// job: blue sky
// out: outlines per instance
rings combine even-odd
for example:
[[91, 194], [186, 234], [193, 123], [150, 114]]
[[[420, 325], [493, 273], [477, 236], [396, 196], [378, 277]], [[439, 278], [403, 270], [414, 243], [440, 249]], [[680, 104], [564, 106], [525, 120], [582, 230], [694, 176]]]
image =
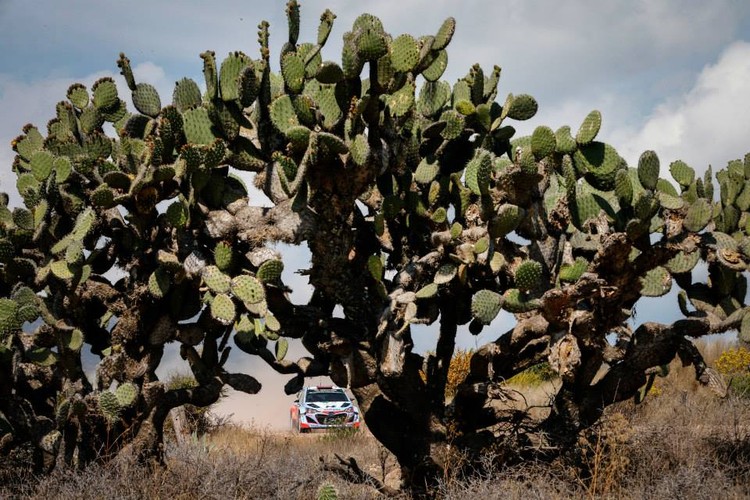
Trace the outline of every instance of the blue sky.
[[[519, 128], [519, 133], [529, 133], [536, 125], [570, 125], [574, 130], [591, 109], [599, 109], [604, 116], [600, 138], [614, 145], [633, 166], [642, 151], [653, 148], [660, 155], [664, 177], [670, 162], [681, 158], [701, 173], [710, 163], [716, 169], [750, 151], [750, 3], [745, 0], [635, 0], [572, 1], [482, 0], [382, 0], [375, 2], [336, 0], [302, 1], [302, 41], [313, 41], [320, 13], [328, 7], [338, 16], [323, 57], [330, 60], [340, 59], [341, 37], [360, 13], [368, 11], [380, 17], [391, 34], [409, 33], [418, 35], [434, 33], [446, 17], [455, 16], [458, 27], [449, 51], [449, 67], [443, 78], [451, 82], [464, 75], [473, 63], [478, 62], [488, 71], [495, 63], [503, 68], [499, 94], [501, 101], [507, 93], [529, 93], [539, 99], [539, 115]], [[15, 180], [10, 168], [14, 156], [9, 143], [29, 121], [43, 130], [69, 85], [76, 81], [89, 85], [103, 75], [115, 76], [121, 82], [115, 62], [121, 50], [132, 60], [137, 80], [151, 83], [159, 89], [163, 102], [169, 102], [174, 82], [187, 75], [203, 86], [200, 52], [211, 49], [221, 58], [230, 51], [241, 50], [257, 58], [256, 25], [264, 18], [271, 23], [272, 54], [276, 54], [287, 36], [283, 1], [111, 0], [0, 0], [0, 190], [13, 193]], [[287, 401], [274, 400], [268, 413], [249, 415], [239, 406], [251, 400], [238, 399], [233, 413], [264, 423], [272, 421]], [[290, 271], [305, 265], [306, 252], [293, 252], [285, 276], [292, 285], [304, 283]], [[639, 321], [651, 315], [648, 308], [639, 308]], [[263, 375], [272, 385], [281, 383], [274, 377]], [[260, 395], [251, 404], [259, 407]]]

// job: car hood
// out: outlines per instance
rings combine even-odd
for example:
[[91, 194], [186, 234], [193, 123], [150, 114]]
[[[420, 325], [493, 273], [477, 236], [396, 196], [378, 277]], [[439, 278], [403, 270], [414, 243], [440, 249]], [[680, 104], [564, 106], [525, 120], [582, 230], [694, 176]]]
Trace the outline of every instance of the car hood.
[[344, 410], [353, 406], [351, 403], [345, 402], [315, 402], [311, 403], [307, 403], [304, 405], [308, 408], [311, 408], [315, 410]]

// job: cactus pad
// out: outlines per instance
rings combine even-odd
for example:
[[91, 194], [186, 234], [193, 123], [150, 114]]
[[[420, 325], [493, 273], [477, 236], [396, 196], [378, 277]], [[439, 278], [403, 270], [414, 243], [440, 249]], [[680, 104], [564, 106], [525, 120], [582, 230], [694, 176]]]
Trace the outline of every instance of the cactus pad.
[[695, 179], [695, 171], [684, 162], [680, 160], [670, 163], [670, 172], [675, 181], [677, 181], [682, 187], [689, 187]]
[[573, 264], [563, 264], [560, 268], [559, 274], [558, 274], [560, 281], [573, 283], [577, 281], [587, 269], [590, 263], [584, 258], [578, 256]]
[[532, 152], [537, 160], [539, 160], [555, 152], [557, 146], [556, 141], [556, 137], [553, 131], [549, 127], [543, 126], [539, 126], [534, 131], [531, 137], [531, 144]]
[[273, 283], [280, 280], [284, 266], [282, 261], [277, 259], [272, 259], [264, 262], [258, 269], [256, 276], [262, 283]]
[[514, 96], [507, 112], [507, 116], [512, 119], [521, 121], [530, 119], [535, 115], [538, 109], [538, 103], [533, 97], [527, 94], [519, 94], [521, 95]]
[[209, 265], [204, 268], [202, 272], [202, 278], [205, 284], [215, 293], [227, 293], [230, 289], [230, 284], [231, 280], [229, 276], [223, 273], [217, 266]]
[[115, 82], [110, 78], [103, 78], [95, 82], [92, 87], [93, 93], [93, 104], [96, 109], [102, 111], [112, 111], [118, 108], [120, 103]]
[[592, 110], [587, 116], [582, 123], [576, 135], [576, 142], [581, 146], [590, 144], [596, 137], [601, 126], [601, 113], [597, 110]]
[[139, 83], [136, 87], [132, 94], [133, 103], [136, 109], [141, 113], [152, 118], [158, 116], [161, 110], [161, 102], [157, 90], [152, 85], [145, 83]]
[[541, 307], [541, 301], [538, 299], [529, 299], [521, 290], [514, 288], [506, 291], [503, 295], [503, 300], [502, 307], [509, 312], [514, 313], [514, 314], [528, 312]]
[[210, 312], [212, 317], [220, 323], [227, 326], [233, 324], [236, 316], [236, 311], [234, 303], [230, 297], [224, 293], [220, 293], [214, 297], [210, 305]]
[[428, 299], [434, 297], [438, 292], [438, 285], [435, 283], [430, 283], [419, 289], [415, 294], [416, 299]]
[[265, 291], [262, 282], [256, 278], [248, 275], [240, 275], [232, 279], [231, 284], [231, 290], [234, 295], [245, 303], [248, 304], [253, 304], [261, 302], [265, 297]]
[[67, 93], [67, 97], [74, 106], [79, 109], [84, 109], [89, 103], [89, 95], [87, 91], [85, 86], [79, 83], [75, 83], [69, 87]]
[[654, 151], [649, 150], [644, 152], [639, 158], [638, 167], [638, 177], [642, 186], [647, 189], [654, 190], [656, 187], [659, 176], [660, 168], [660, 163], [658, 157]]
[[621, 158], [615, 149], [610, 145], [598, 142], [592, 142], [579, 148], [574, 154], [573, 159], [576, 170], [585, 173], [585, 178], [591, 185], [597, 189], [608, 191], [615, 188], [617, 171], [627, 168], [625, 161]]
[[200, 107], [187, 110], [183, 113], [183, 128], [187, 141], [192, 144], [201, 145], [211, 144], [216, 138], [212, 129], [213, 125], [206, 108]]
[[489, 187], [490, 177], [492, 170], [492, 157], [490, 153], [483, 149], [478, 149], [474, 157], [467, 165], [465, 173], [465, 181], [468, 188], [475, 194], [479, 195], [486, 192]]
[[484, 289], [477, 292], [472, 298], [471, 309], [472, 315], [480, 322], [485, 325], [489, 325], [495, 318], [502, 308], [503, 302], [503, 297], [499, 294], [493, 291]]
[[642, 284], [641, 295], [648, 297], [659, 297], [665, 295], [671, 289], [672, 279], [667, 269], [660, 267], [656, 267], [648, 272], [646, 275], [640, 278], [641, 286]]
[[533, 260], [526, 260], [517, 267], [514, 274], [514, 279], [517, 287], [521, 290], [530, 290], [534, 288], [539, 284], [543, 271], [542, 265], [538, 262]]
[[171, 286], [172, 279], [169, 273], [165, 268], [160, 266], [151, 274], [148, 280], [148, 288], [151, 295], [158, 299], [166, 296]]
[[121, 408], [116, 394], [110, 391], [104, 391], [98, 395], [98, 405], [101, 413], [108, 421], [112, 422], [119, 419], [122, 408]]
[[555, 132], [556, 142], [556, 152], [563, 154], [573, 154], [577, 148], [577, 143], [571, 134], [571, 130], [569, 126], [562, 126]]
[[419, 61], [420, 50], [416, 40], [410, 35], [404, 34], [397, 37], [391, 44], [391, 63], [395, 71], [404, 73], [409, 72], [414, 70]]
[[489, 227], [490, 234], [495, 238], [504, 236], [515, 230], [521, 222], [525, 216], [525, 212], [521, 207], [511, 204], [503, 204], [498, 208], [495, 216], [491, 221]]
[[131, 382], [125, 382], [127, 383], [120, 384], [115, 391], [115, 395], [120, 408], [129, 408], [136, 402], [139, 391], [138, 386]]
[[711, 219], [712, 218], [713, 210], [712, 204], [701, 197], [689, 206], [683, 223], [686, 230], [693, 232], [698, 232], [704, 229]]

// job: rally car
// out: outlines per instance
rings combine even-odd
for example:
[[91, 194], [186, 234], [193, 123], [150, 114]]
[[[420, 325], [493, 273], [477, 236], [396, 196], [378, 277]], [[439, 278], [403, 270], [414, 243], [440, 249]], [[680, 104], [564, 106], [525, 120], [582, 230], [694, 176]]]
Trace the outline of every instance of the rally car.
[[343, 389], [335, 386], [313, 386], [304, 388], [298, 395], [290, 410], [290, 424], [293, 431], [304, 433], [316, 429], [347, 428], [359, 429], [360, 423], [360, 418], [358, 409]]

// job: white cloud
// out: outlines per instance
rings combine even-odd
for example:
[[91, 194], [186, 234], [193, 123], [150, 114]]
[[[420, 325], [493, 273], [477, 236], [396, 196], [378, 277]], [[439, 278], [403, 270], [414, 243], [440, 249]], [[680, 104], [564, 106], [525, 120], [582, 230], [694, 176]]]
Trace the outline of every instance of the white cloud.
[[727, 161], [743, 157], [750, 149], [750, 62], [750, 42], [735, 42], [725, 49], [716, 63], [705, 67], [689, 90], [658, 105], [642, 124], [635, 128], [619, 130], [613, 133], [613, 144], [617, 145], [631, 165], [635, 164], [640, 153], [647, 149], [654, 149], [662, 161], [662, 176], [669, 178], [668, 169], [669, 163], [680, 158], [702, 173], [710, 163], [714, 166], [714, 170], [725, 167]]

